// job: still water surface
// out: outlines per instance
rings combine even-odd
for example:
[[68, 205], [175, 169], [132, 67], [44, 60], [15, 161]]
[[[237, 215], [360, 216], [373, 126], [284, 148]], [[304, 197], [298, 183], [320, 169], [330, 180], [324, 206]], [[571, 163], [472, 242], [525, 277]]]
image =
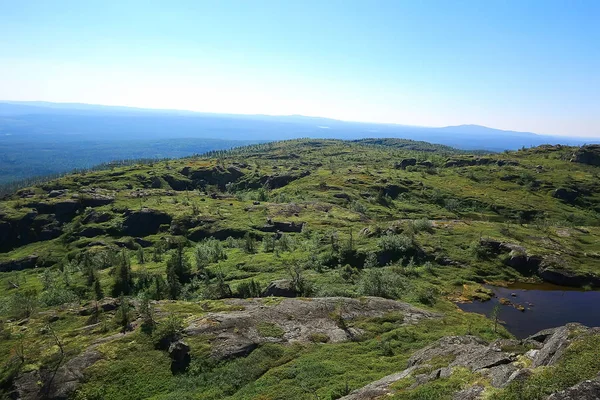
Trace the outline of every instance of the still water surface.
[[507, 288], [486, 286], [495, 292], [496, 297], [489, 301], [457, 304], [464, 311], [480, 313], [489, 316], [494, 306], [498, 303], [500, 298], [505, 298], [516, 304], [524, 305], [526, 310], [522, 312], [511, 306], [501, 305], [499, 317], [505, 327], [518, 338], [524, 338], [544, 329], [563, 325], [570, 322], [578, 322], [588, 326], [600, 326], [600, 291], [584, 291], [547, 284], [538, 285], [528, 284], [517, 284]]

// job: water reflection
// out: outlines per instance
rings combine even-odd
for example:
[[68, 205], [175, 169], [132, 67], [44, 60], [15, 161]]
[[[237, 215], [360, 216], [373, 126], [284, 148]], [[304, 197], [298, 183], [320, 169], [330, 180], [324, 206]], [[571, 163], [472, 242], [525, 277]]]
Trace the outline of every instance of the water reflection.
[[501, 298], [508, 299], [512, 304], [524, 306], [525, 311], [520, 311], [512, 306], [500, 305], [500, 318], [507, 329], [518, 338], [524, 338], [539, 331], [544, 329], [563, 325], [570, 322], [578, 322], [588, 326], [600, 326], [600, 291], [585, 291], [548, 284], [535, 285], [529, 284], [517, 284], [507, 288], [488, 286], [495, 293], [496, 297], [489, 301], [468, 303], [457, 305], [464, 311], [480, 313], [489, 316], [493, 308]]

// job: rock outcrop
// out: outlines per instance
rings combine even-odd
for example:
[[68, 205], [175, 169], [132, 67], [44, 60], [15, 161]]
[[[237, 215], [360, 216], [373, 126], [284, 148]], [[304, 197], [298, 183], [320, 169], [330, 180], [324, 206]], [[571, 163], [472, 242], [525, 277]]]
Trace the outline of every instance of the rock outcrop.
[[548, 400], [600, 400], [600, 375], [592, 380], [587, 380], [580, 383], [569, 388], [554, 394], [548, 397]]
[[580, 287], [588, 285], [595, 287], [600, 287], [600, 276], [589, 274], [591, 273], [577, 273], [564, 268], [560, 265], [558, 265], [550, 260], [544, 260], [539, 267], [538, 274], [543, 280], [554, 284], [563, 286]]
[[[487, 379], [493, 388], [504, 388], [514, 381], [527, 379], [535, 368], [551, 366], [559, 362], [571, 343], [584, 335], [600, 334], [600, 328], [588, 328], [579, 324], [568, 324], [568, 325], [542, 331], [522, 341], [512, 340], [498, 340], [489, 344], [479, 338], [472, 336], [455, 336], [445, 337], [414, 353], [410, 358], [405, 370], [388, 376], [354, 391], [341, 399], [346, 400], [376, 400], [394, 394], [393, 384], [404, 378], [414, 378], [414, 383], [407, 390], [413, 389], [432, 381], [450, 377], [457, 368], [467, 369]], [[599, 398], [600, 377], [593, 380], [586, 381], [550, 396], [548, 400], [591, 400]], [[485, 399], [486, 387], [476, 384], [455, 393], [453, 399]], [[434, 369], [428, 364], [441, 359], [450, 359], [446, 367]], [[517, 354], [506, 349], [513, 349], [520, 347], [528, 347], [533, 349], [523, 354]], [[421, 371], [432, 371], [427, 373]]]
[[[190, 190], [194, 189], [194, 183], [189, 179], [185, 178], [181, 176], [178, 176], [167, 174], [162, 177], [174, 191], [181, 191]], [[157, 185], [156, 180], [152, 182], [153, 187]], [[161, 182], [159, 178], [158, 180], [159, 184]]]
[[83, 223], [81, 224], [97, 223], [101, 223], [109, 221], [112, 217], [111, 213], [105, 212], [99, 212], [95, 210], [91, 210], [91, 211], [85, 214], [81, 221]]
[[17, 216], [8, 217], [0, 214], [0, 252], [8, 251], [13, 248], [42, 240], [48, 240], [56, 238], [62, 234], [61, 225], [54, 214], [43, 214], [32, 208], [32, 210]]
[[260, 230], [264, 232], [277, 232], [294, 233], [298, 233], [302, 232], [302, 230], [305, 224], [304, 222], [283, 222], [271, 221], [269, 220], [266, 225], [258, 228]]
[[596, 166], [600, 166], [600, 145], [597, 144], [581, 146], [573, 155], [570, 162], [574, 162], [581, 163]]
[[275, 189], [283, 187], [296, 180], [310, 175], [310, 171], [305, 171], [298, 173], [288, 173], [280, 174], [269, 176], [265, 179], [263, 184], [267, 187], [272, 188], [270, 189]]
[[359, 318], [379, 317], [389, 313], [400, 313], [403, 317], [402, 324], [412, 324], [426, 318], [436, 318], [440, 315], [401, 302], [373, 297], [359, 299], [330, 297], [326, 298], [294, 299], [289, 298], [281, 299], [274, 304], [262, 299], [236, 299], [224, 300], [228, 306], [240, 307], [241, 311], [210, 313], [191, 322], [185, 330], [186, 335], [213, 335], [212, 343], [212, 356], [217, 359], [226, 359], [247, 355], [262, 343], [270, 342], [286, 344], [296, 342], [312, 342], [318, 336], [320, 342], [339, 342], [354, 339], [362, 333], [360, 329], [351, 327], [351, 322]]
[[26, 269], [31, 269], [36, 267], [39, 257], [36, 255], [31, 255], [22, 259], [12, 260], [0, 262], [0, 272], [5, 272], [20, 271]]
[[562, 286], [579, 287], [590, 285], [596, 287], [600, 287], [600, 276], [589, 273], [576, 272], [569, 269], [564, 261], [555, 256], [549, 256], [529, 255], [526, 249], [522, 246], [515, 244], [487, 238], [480, 239], [480, 246], [487, 250], [493, 256], [504, 255], [504, 263], [513, 268], [526, 275], [536, 275], [547, 282]]
[[580, 194], [577, 190], [566, 188], [557, 188], [552, 194], [552, 196], [569, 204], [573, 204], [576, 201]]
[[189, 365], [191, 361], [190, 350], [190, 346], [180, 340], [170, 344], [168, 352], [170, 357], [172, 361], [171, 366], [171, 371], [174, 373], [179, 373], [185, 371]]
[[26, 373], [20, 376], [15, 380], [14, 384], [19, 400], [58, 399], [66, 399], [70, 397], [80, 385], [84, 378], [84, 370], [103, 358], [102, 354], [95, 349], [96, 346], [93, 346], [81, 354], [71, 359], [57, 369], [56, 371], [43, 369]]
[[465, 158], [449, 159], [445, 164], [445, 168], [456, 167], [474, 166], [483, 165], [487, 165], [492, 164], [497, 162], [495, 159], [489, 158], [481, 157], [483, 158]]
[[119, 304], [118, 299], [106, 297], [101, 300], [94, 302], [88, 304], [84, 306], [79, 310], [78, 314], [84, 316], [88, 316], [94, 314], [99, 310], [106, 312], [114, 311], [118, 308]]
[[234, 182], [243, 177], [244, 173], [236, 166], [231, 166], [225, 167], [218, 165], [211, 168], [188, 166], [183, 168], [180, 173], [191, 180], [194, 187], [199, 188], [205, 187], [207, 185], [217, 185], [224, 191], [226, 183]]
[[263, 297], [268, 297], [272, 296], [277, 297], [286, 297], [290, 298], [298, 296], [298, 293], [293, 286], [292, 282], [287, 279], [280, 279], [282, 280], [271, 281], [261, 295]]
[[167, 213], [146, 208], [139, 211], [131, 211], [127, 213], [123, 226], [123, 232], [125, 235], [137, 237], [142, 237], [158, 233], [161, 225], [171, 225], [172, 217]]
[[405, 169], [409, 166], [415, 166], [417, 162], [418, 161], [414, 158], [407, 158], [409, 159], [404, 159], [399, 162], [400, 163], [395, 163], [394, 166], [397, 169]]

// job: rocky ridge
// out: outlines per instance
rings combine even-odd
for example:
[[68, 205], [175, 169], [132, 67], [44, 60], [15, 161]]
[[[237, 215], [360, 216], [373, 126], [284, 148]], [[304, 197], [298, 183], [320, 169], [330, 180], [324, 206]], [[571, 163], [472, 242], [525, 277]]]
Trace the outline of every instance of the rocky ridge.
[[[503, 339], [488, 343], [474, 336], [451, 336], [442, 338], [430, 345], [414, 353], [409, 360], [406, 369], [376, 381], [343, 397], [342, 400], [374, 400], [390, 396], [398, 391], [393, 386], [402, 380], [409, 380], [409, 384], [405, 390], [412, 390], [435, 380], [448, 378], [461, 369], [465, 369], [482, 378], [473, 380], [475, 383], [455, 393], [453, 399], [458, 400], [473, 400], [484, 399], [495, 388], [505, 388], [513, 382], [525, 380], [541, 368], [557, 365], [570, 345], [585, 335], [600, 335], [600, 328], [588, 328], [579, 324], [568, 325], [545, 330], [520, 341]], [[600, 377], [585, 381], [565, 390], [552, 394], [547, 398], [553, 400], [562, 399], [594, 400], [600, 397]], [[434, 368], [432, 364], [441, 359], [448, 361], [446, 366]], [[518, 353], [512, 349], [524, 349]]]

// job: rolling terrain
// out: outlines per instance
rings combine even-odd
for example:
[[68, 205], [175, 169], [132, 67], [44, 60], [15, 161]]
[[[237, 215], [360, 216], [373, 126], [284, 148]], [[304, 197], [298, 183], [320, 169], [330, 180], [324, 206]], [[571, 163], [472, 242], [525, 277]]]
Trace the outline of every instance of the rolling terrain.
[[69, 104], [38, 102], [0, 102], [0, 185], [35, 177], [64, 173], [93, 167], [98, 164], [131, 159], [154, 159], [183, 157], [261, 142], [302, 138], [321, 138], [355, 140], [368, 137], [400, 138], [430, 142], [467, 150], [502, 151], [555, 143], [578, 145], [598, 141], [590, 138], [559, 137], [495, 129], [474, 125], [451, 126], [438, 128], [401, 125], [351, 122], [319, 117], [216, 114], [171, 110], [159, 110], [79, 104]]
[[386, 138], [361, 140], [303, 139], [258, 144], [181, 159], [152, 160], [62, 176], [6, 195], [0, 204], [0, 394], [19, 398], [130, 399], [356, 399], [546, 399], [584, 398], [598, 388], [600, 331], [579, 325], [560, 327], [518, 340], [501, 325], [501, 317], [462, 312], [455, 302], [488, 300], [492, 292], [484, 285], [515, 282], [546, 283], [588, 289], [600, 288], [600, 147], [542, 146], [500, 153], [473, 152], [429, 143]]

